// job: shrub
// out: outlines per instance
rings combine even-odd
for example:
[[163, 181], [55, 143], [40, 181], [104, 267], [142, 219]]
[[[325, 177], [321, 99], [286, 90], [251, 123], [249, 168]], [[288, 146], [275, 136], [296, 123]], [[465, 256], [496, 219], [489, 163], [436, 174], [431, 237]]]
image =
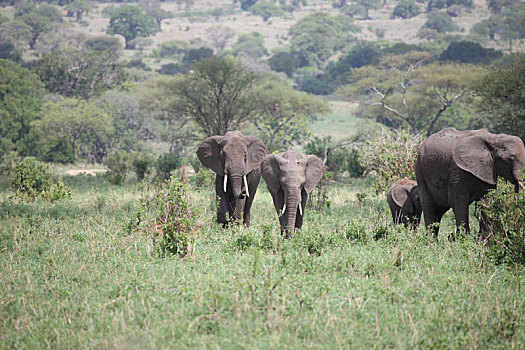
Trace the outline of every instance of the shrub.
[[33, 201], [38, 198], [42, 198], [49, 201], [56, 201], [62, 199], [71, 197], [71, 189], [66, 186], [61, 182], [55, 180], [47, 165], [31, 158], [26, 158], [17, 165], [11, 183], [12, 187], [16, 193], [15, 195], [25, 201]]
[[113, 184], [118, 185], [122, 183], [130, 169], [131, 165], [131, 161], [130, 154], [126, 152], [122, 151], [115, 151], [106, 158], [104, 165], [109, 169], [104, 175], [109, 182]]
[[168, 180], [170, 177], [172, 171], [177, 169], [182, 166], [182, 160], [179, 154], [173, 153], [165, 153], [158, 158], [155, 165], [157, 173], [157, 177], [163, 180]]
[[212, 189], [214, 188], [215, 178], [215, 174], [211, 171], [207, 169], [203, 168], [200, 168], [196, 173], [194, 179], [195, 177], [195, 185], [197, 188], [208, 189]]
[[487, 64], [496, 59], [501, 58], [502, 53], [493, 49], [487, 49], [477, 43], [462, 40], [450, 43], [447, 49], [440, 54], [439, 60], [444, 61], [448, 60], [465, 63]]
[[392, 18], [393, 18], [399, 17], [403, 19], [408, 19], [414, 17], [418, 15], [420, 11], [418, 6], [415, 2], [414, 0], [403, 0], [398, 3], [394, 9], [392, 14]]
[[15, 171], [18, 163], [20, 162], [20, 158], [17, 152], [13, 151], [10, 152], [5, 154], [4, 155], [0, 164], [0, 176], [8, 176], [12, 175]]
[[147, 156], [143, 156], [139, 155], [138, 157], [133, 160], [132, 164], [136, 175], [138, 180], [143, 180], [148, 173], [149, 169], [150, 164], [151, 166], [152, 160]]
[[422, 28], [427, 28], [436, 30], [439, 33], [443, 33], [457, 31], [459, 30], [459, 27], [455, 24], [450, 16], [446, 13], [437, 10], [433, 10], [433, 11], [427, 14], [428, 19], [426, 23], [424, 24]]
[[500, 181], [498, 185], [498, 189], [492, 190], [479, 202], [479, 206], [485, 215], [485, 223], [487, 230], [490, 256], [497, 263], [518, 263], [525, 264], [525, 196], [521, 193], [515, 193], [512, 185]]
[[415, 163], [417, 155], [417, 151], [422, 139], [421, 135], [414, 135], [407, 131], [400, 130], [393, 131], [383, 128], [379, 136], [366, 142], [360, 153], [360, 161], [365, 168], [367, 173], [375, 175], [374, 188], [377, 192], [386, 191], [392, 183], [401, 178], [406, 178], [415, 179]]
[[198, 228], [196, 217], [196, 212], [190, 202], [190, 192], [186, 183], [180, 182], [171, 177], [170, 180], [161, 184], [152, 198], [141, 201], [142, 210], [137, 213], [137, 224], [145, 229], [146, 232], [152, 234], [155, 247], [160, 256], [177, 255], [184, 256], [192, 252], [193, 234]]
[[314, 136], [305, 146], [305, 152], [309, 154], [313, 154], [323, 159], [324, 159], [326, 149], [328, 152], [327, 166], [329, 171], [336, 173], [341, 173], [347, 170], [351, 177], [361, 177], [365, 169], [361, 164], [359, 158], [358, 150], [354, 148], [339, 147], [339, 146], [332, 143], [330, 136], [322, 138], [316, 137]]

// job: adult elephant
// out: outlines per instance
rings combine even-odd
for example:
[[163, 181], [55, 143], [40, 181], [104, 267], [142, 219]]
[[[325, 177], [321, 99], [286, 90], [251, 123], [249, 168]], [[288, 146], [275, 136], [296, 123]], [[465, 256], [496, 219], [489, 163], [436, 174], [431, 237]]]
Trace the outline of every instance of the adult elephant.
[[286, 232], [287, 239], [295, 228], [300, 229], [302, 226], [306, 203], [308, 196], [313, 190], [322, 177], [324, 169], [323, 161], [314, 155], [305, 155], [291, 150], [281, 153], [268, 155], [261, 164], [261, 173], [272, 196], [275, 208], [279, 217], [281, 232]]
[[[496, 188], [497, 177], [501, 176], [515, 185], [516, 192], [523, 187], [521, 172], [525, 167], [525, 149], [522, 141], [519, 137], [503, 134], [493, 134], [483, 130], [458, 131], [448, 127], [429, 137], [420, 145], [416, 165], [416, 175], [426, 227], [437, 237], [441, 218], [448, 209], [453, 208], [458, 229], [462, 227], [468, 232], [470, 231], [468, 217], [469, 204], [480, 199], [491, 189]], [[484, 224], [482, 219], [480, 226], [484, 231]]]
[[387, 201], [391, 211], [394, 223], [396, 224], [402, 224], [407, 227], [416, 228], [419, 226], [422, 210], [417, 182], [409, 179], [400, 179], [393, 184], [389, 189], [387, 193]]
[[217, 212], [217, 222], [225, 226], [227, 222], [226, 213], [237, 221], [241, 219], [242, 212], [244, 225], [249, 226], [250, 222], [250, 211], [257, 188], [260, 181], [260, 164], [268, 153], [267, 148], [261, 140], [254, 136], [244, 135], [238, 131], [231, 131], [222, 136], [213, 136], [206, 139], [199, 145], [196, 153], [202, 164], [216, 173], [215, 187], [217, 196], [220, 200]]

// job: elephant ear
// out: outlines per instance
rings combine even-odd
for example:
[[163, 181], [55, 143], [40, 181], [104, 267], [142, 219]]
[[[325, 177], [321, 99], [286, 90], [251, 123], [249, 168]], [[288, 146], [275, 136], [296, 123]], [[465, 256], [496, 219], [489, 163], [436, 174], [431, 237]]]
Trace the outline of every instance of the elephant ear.
[[259, 168], [261, 163], [269, 153], [264, 143], [258, 138], [254, 136], [245, 136], [249, 142], [248, 147], [247, 171], [249, 172], [255, 169]]
[[223, 176], [224, 172], [222, 160], [220, 152], [221, 148], [220, 144], [224, 138], [223, 136], [213, 136], [204, 140], [198, 147], [196, 153], [199, 159], [204, 166], [214, 171], [217, 175]]
[[402, 207], [404, 208], [405, 204], [410, 201], [407, 201], [410, 191], [409, 187], [405, 186], [394, 186], [391, 192], [392, 198], [396, 205], [397, 205], [401, 208]]
[[316, 185], [321, 179], [323, 175], [324, 169], [323, 161], [316, 156], [312, 155], [308, 155], [307, 157], [306, 174], [306, 178], [304, 186], [305, 190], [309, 194], [312, 192]]
[[266, 156], [266, 158], [260, 163], [261, 174], [263, 178], [266, 183], [268, 188], [271, 193], [275, 193], [279, 190], [280, 186], [280, 172], [281, 174], [280, 165], [281, 163], [286, 161], [281, 157], [275, 154], [271, 154]]
[[455, 162], [458, 167], [472, 174], [484, 182], [491, 184], [496, 184], [493, 171], [494, 163], [491, 151], [488, 144], [482, 136], [474, 135], [461, 139], [453, 152], [453, 157]]

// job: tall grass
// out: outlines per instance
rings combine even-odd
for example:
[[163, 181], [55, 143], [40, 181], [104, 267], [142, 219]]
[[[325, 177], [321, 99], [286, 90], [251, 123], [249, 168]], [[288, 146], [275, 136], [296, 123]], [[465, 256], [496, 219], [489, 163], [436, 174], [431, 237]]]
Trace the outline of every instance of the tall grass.
[[233, 226], [225, 230], [215, 224], [209, 189], [193, 190], [196, 206], [200, 207], [202, 226], [195, 238], [195, 253], [191, 258], [161, 257], [155, 253], [152, 238], [144, 233], [124, 230], [123, 226], [138, 207], [139, 198], [152, 192], [147, 185], [129, 182], [122, 186], [109, 185], [102, 177], [67, 177], [63, 179], [73, 190], [73, 198], [55, 203], [20, 203], [9, 200], [10, 189], [0, 184], [0, 347], [5, 348], [294, 348], [519, 348], [525, 344], [525, 304], [522, 266], [493, 265], [483, 245], [466, 236], [453, 243], [446, 241], [447, 234], [455, 229], [449, 214], [443, 224], [439, 241], [431, 240], [422, 229], [415, 232], [391, 226], [385, 198], [376, 196], [364, 181], [330, 187], [331, 208], [316, 212], [307, 210], [303, 229], [288, 240], [281, 237], [271, 197], [262, 183], [254, 201], [251, 228]]

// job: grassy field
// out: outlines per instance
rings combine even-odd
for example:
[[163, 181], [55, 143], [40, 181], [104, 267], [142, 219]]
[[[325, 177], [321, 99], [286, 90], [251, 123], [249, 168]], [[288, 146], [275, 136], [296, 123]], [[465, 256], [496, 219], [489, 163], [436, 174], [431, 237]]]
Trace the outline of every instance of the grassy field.
[[122, 187], [110, 185], [101, 176], [64, 176], [64, 180], [73, 190], [73, 198], [56, 203], [22, 203], [9, 198], [12, 193], [5, 177], [0, 183], [0, 348], [52, 348], [124, 348], [128, 349], [191, 348], [448, 348], [452, 349], [523, 348], [525, 341], [525, 300], [523, 267], [497, 266], [490, 261], [484, 246], [467, 236], [452, 244], [445, 238], [453, 229], [451, 217], [447, 215], [438, 242], [428, 238], [421, 228], [417, 233], [391, 226], [385, 198], [372, 193], [368, 180], [356, 180], [348, 184], [336, 184], [329, 188], [330, 207], [319, 211], [307, 211], [303, 230], [287, 241], [280, 236], [277, 219], [266, 186], [262, 182], [254, 204], [252, 226], [223, 229], [214, 224], [210, 189], [192, 188], [194, 203], [200, 214], [194, 218], [202, 226], [195, 234], [194, 253], [183, 259], [176, 257], [161, 258], [155, 252], [152, 238], [142, 232], [129, 232], [123, 228], [138, 207], [139, 199], [151, 193], [151, 186], [130, 180]]

